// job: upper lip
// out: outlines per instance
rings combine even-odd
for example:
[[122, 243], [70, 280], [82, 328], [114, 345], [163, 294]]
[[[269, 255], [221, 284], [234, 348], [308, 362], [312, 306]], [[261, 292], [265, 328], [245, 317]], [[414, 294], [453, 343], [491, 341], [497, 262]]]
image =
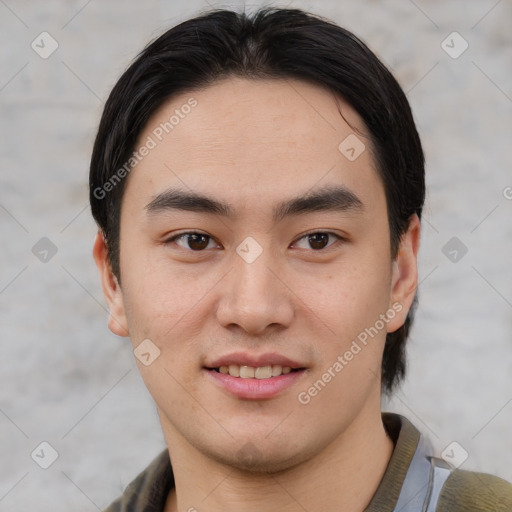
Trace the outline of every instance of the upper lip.
[[303, 368], [305, 366], [285, 356], [275, 353], [267, 353], [256, 355], [239, 352], [222, 356], [205, 365], [208, 368], [218, 368], [221, 366], [237, 365], [242, 366], [259, 367], [275, 365], [280, 365], [284, 367], [289, 367], [293, 369]]

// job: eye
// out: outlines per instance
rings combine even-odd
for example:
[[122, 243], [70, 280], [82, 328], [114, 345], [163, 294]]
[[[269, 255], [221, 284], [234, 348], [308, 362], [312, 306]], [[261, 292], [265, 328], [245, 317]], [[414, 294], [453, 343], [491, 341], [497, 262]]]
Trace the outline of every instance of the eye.
[[[175, 243], [184, 249], [191, 251], [200, 252], [212, 247], [209, 247], [209, 243], [214, 241], [212, 237], [206, 234], [199, 232], [192, 231], [190, 232], [186, 232], [176, 235], [165, 241], [165, 244]], [[315, 251], [320, 251], [330, 247], [339, 241], [343, 241], [344, 238], [332, 232], [315, 231], [302, 236], [294, 245], [296, 246], [300, 241], [305, 240], [309, 247], [298, 247], [304, 249], [312, 249]], [[329, 243], [329, 237], [333, 237], [335, 240], [331, 243]]]
[[[196, 251], [201, 251], [208, 248], [209, 242], [214, 240], [210, 236], [200, 232], [186, 232], [174, 236], [171, 238], [165, 241], [165, 245], [176, 241], [177, 245], [185, 249]], [[179, 243], [178, 241], [182, 241], [184, 243]]]
[[[299, 243], [302, 240], [306, 240], [306, 243], [309, 244], [309, 247], [301, 247], [306, 249], [311, 248], [317, 251], [325, 249], [330, 247], [338, 241], [344, 241], [343, 237], [340, 236], [332, 232], [327, 232], [317, 231], [315, 232], [308, 233], [299, 239]], [[330, 235], [336, 239], [333, 243], [329, 244], [328, 243]]]

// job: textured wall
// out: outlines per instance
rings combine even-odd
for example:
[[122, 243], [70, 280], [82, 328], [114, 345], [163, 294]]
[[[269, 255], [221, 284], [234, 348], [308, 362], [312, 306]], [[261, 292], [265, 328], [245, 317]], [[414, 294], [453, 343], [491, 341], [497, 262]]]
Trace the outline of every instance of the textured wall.
[[[0, 5], [0, 349], [0, 511], [93, 511], [104, 508], [164, 445], [155, 408], [138, 375], [129, 344], [107, 330], [105, 305], [91, 251], [95, 228], [89, 212], [87, 196], [88, 161], [103, 102], [118, 76], [145, 43], [172, 25], [214, 4], [200, 1], [45, 1], [1, 0]], [[469, 453], [462, 467], [494, 473], [512, 481], [512, 151], [512, 4], [508, 0], [424, 1], [326, 1], [274, 3], [302, 7], [332, 18], [361, 36], [395, 73], [411, 102], [427, 156], [428, 199], [425, 211], [420, 258], [420, 306], [409, 346], [409, 373], [407, 381], [387, 408], [405, 413], [431, 438], [439, 455], [454, 440], [456, 457]], [[52, 462], [53, 448], [59, 456], [47, 470], [38, 466]], [[243, 6], [240, 2], [219, 5]]]

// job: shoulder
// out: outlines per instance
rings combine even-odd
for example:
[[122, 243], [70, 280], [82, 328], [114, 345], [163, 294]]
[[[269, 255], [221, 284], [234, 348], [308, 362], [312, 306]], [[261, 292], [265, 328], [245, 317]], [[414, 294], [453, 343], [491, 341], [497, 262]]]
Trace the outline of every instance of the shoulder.
[[454, 469], [446, 481], [440, 494], [436, 512], [512, 512], [512, 484], [498, 477], [487, 474]]
[[103, 512], [132, 512], [143, 510], [150, 512], [160, 512], [164, 509], [164, 505], [170, 490], [174, 485], [174, 479], [170, 462], [168, 450], [164, 450], [151, 462], [149, 466], [136, 477], [126, 488], [123, 494], [115, 501], [108, 506]]

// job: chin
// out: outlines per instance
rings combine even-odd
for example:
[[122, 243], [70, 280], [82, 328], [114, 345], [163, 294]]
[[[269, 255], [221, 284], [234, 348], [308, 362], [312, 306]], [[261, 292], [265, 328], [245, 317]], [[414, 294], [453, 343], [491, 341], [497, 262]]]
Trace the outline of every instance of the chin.
[[258, 449], [257, 445], [249, 441], [234, 453], [205, 453], [205, 455], [219, 463], [243, 472], [248, 472], [254, 474], [277, 474], [290, 469], [302, 463], [308, 457], [303, 453], [283, 453], [285, 452], [277, 453], [275, 449], [268, 449], [269, 453], [263, 453]]

